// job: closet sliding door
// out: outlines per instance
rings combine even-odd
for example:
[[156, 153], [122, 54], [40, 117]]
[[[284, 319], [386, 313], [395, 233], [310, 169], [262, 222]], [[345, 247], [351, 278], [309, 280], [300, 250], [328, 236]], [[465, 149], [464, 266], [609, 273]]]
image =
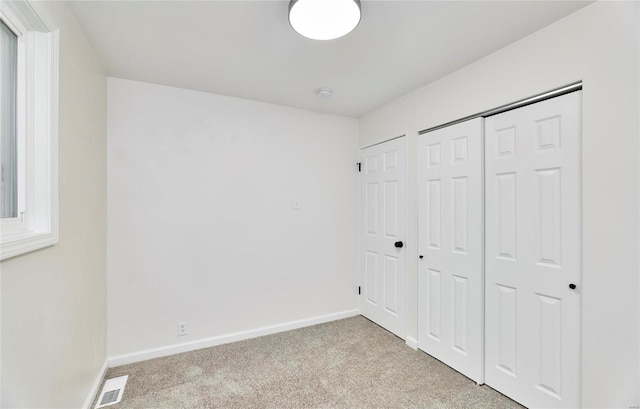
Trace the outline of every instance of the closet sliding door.
[[419, 268], [418, 273], [418, 347], [426, 352], [479, 383], [483, 382], [483, 234], [482, 230], [483, 174], [482, 164], [483, 150], [483, 118], [479, 118], [427, 133], [418, 137]]
[[580, 307], [581, 213], [581, 176], [580, 167], [581, 91], [569, 94], [486, 118], [486, 145], [485, 150], [486, 172], [486, 383], [528, 407], [558, 407], [571, 408], [580, 406], [580, 333], [581, 311]]

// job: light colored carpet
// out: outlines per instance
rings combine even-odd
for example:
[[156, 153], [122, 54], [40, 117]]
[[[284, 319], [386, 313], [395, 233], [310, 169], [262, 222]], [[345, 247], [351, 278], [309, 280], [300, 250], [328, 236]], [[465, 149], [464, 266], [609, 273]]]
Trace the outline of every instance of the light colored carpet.
[[109, 369], [106, 379], [129, 374], [129, 378], [122, 401], [111, 409], [181, 408], [493, 408], [523, 408], [518, 404], [486, 386], [479, 387], [475, 383], [424, 353], [410, 349], [402, 340], [361, 316], [351, 318], [282, 333]]

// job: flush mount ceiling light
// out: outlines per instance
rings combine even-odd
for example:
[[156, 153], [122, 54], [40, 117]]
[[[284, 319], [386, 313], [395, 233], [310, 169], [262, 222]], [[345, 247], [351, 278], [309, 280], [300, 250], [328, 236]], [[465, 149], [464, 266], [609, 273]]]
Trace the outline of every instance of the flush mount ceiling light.
[[300, 34], [305, 37], [316, 40], [332, 40], [343, 36], [349, 33], [359, 24], [361, 16], [361, 7], [360, 0], [290, 0], [289, 7], [289, 21], [293, 29]]

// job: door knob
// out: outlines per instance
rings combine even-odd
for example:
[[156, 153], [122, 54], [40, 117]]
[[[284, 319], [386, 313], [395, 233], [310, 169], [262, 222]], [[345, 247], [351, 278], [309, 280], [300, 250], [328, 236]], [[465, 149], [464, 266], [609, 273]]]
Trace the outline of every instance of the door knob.
[[577, 286], [575, 284], [571, 283], [570, 285], [569, 283], [569, 288], [573, 290], [576, 289]]
[[419, 258], [422, 259], [423, 259], [424, 256], [423, 255], [419, 255]]
[[396, 243], [394, 244], [396, 248], [402, 248], [403, 246], [403, 242], [401, 241], [396, 241], [398, 242], [394, 242]]

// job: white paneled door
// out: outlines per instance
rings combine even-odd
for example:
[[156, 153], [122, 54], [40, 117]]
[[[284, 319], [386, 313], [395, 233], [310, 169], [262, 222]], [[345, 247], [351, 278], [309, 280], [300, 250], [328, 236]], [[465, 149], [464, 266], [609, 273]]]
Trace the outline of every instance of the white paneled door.
[[371, 320], [402, 338], [405, 338], [406, 252], [406, 153], [405, 137], [402, 137], [361, 150], [360, 194], [361, 212], [361, 290], [360, 305], [362, 314]]
[[569, 94], [490, 117], [485, 119], [486, 207], [486, 281], [485, 292], [486, 301], [485, 380], [487, 384], [529, 407], [552, 407], [575, 408], [580, 406], [581, 238], [581, 179], [580, 175], [581, 91]]
[[418, 137], [418, 217], [419, 229], [418, 294], [418, 347], [477, 382], [483, 383], [483, 263], [482, 209], [483, 191], [482, 161], [483, 153], [483, 118], [472, 120], [430, 132]]

